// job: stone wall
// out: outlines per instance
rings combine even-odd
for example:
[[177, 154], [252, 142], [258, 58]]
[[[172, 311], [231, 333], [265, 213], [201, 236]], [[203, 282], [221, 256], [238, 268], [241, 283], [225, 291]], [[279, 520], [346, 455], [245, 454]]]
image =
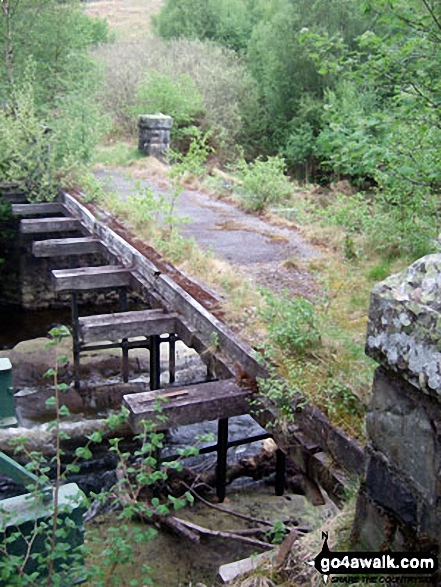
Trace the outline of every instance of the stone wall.
[[367, 334], [366, 352], [380, 364], [375, 374], [371, 402], [367, 419], [368, 444], [366, 448], [366, 464], [358, 499], [353, 535], [354, 544], [364, 550], [376, 550], [389, 547], [395, 550], [423, 550], [441, 545], [441, 305], [441, 255], [427, 255], [401, 273], [390, 277], [375, 287], [372, 293]]

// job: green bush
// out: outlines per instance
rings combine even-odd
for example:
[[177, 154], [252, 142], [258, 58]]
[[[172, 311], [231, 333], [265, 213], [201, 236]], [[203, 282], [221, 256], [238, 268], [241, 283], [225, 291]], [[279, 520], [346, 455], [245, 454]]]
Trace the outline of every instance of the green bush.
[[250, 163], [243, 161], [238, 165], [237, 171], [242, 183], [241, 187], [237, 189], [243, 198], [243, 207], [247, 210], [258, 212], [262, 211], [268, 204], [282, 201], [290, 196], [292, 192], [292, 186], [289, 179], [285, 174], [286, 166], [283, 158], [279, 156], [269, 157], [267, 160], [257, 159]]
[[237, 50], [245, 49], [253, 27], [254, 15], [253, 9], [256, 2], [248, 0], [166, 0], [159, 15], [153, 19], [154, 23], [159, 34], [165, 39], [173, 39], [184, 37], [191, 39], [209, 39], [219, 42], [227, 47]]
[[37, 115], [35, 104], [32, 76], [30, 81], [12, 95], [15, 110], [0, 109], [0, 182], [6, 184], [15, 184], [26, 192], [27, 197], [31, 200], [50, 200], [56, 197], [60, 184], [74, 182], [83, 172], [84, 166], [90, 159], [100, 131], [102, 120], [95, 107], [82, 94], [70, 94], [60, 101], [60, 108], [55, 112], [49, 112], [45, 119]]
[[284, 355], [305, 355], [318, 349], [321, 345], [321, 332], [319, 316], [311, 302], [301, 297], [292, 298], [287, 294], [277, 297], [269, 293], [265, 293], [265, 305], [260, 313], [266, 324], [270, 338], [270, 343], [277, 346]]
[[15, 97], [16, 105], [15, 112], [0, 110], [0, 182], [4, 184], [15, 184], [27, 193], [31, 199], [54, 199], [57, 189], [55, 155], [51, 148], [50, 130], [42, 124], [35, 114], [32, 90], [29, 86], [26, 92], [18, 93]]
[[203, 99], [191, 77], [186, 74], [173, 78], [170, 75], [153, 70], [148, 72], [140, 83], [137, 90], [136, 104], [133, 110], [134, 115], [161, 113], [173, 117], [172, 137], [178, 137], [182, 135], [181, 130], [192, 125], [202, 116], [204, 110]]
[[387, 155], [387, 132], [382, 119], [375, 92], [367, 88], [362, 89], [352, 82], [342, 81], [338, 85], [335, 91], [327, 91], [326, 96], [326, 101], [323, 112], [323, 127], [317, 139], [316, 152], [325, 168], [331, 169], [334, 174], [350, 176], [354, 179], [362, 182], [368, 178], [375, 179], [377, 175], [377, 168], [380, 161], [384, 162]]

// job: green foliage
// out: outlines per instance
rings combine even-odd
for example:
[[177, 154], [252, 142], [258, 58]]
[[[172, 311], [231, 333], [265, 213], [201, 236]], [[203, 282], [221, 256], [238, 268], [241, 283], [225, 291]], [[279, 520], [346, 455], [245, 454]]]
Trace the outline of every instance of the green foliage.
[[265, 300], [265, 305], [260, 313], [265, 322], [270, 338], [270, 342], [275, 345], [286, 355], [308, 355], [321, 347], [321, 329], [319, 316], [311, 302], [301, 297], [290, 298], [286, 292], [279, 298], [268, 292], [264, 294]]
[[87, 105], [83, 110], [84, 101], [78, 96], [71, 95], [67, 96], [56, 115], [49, 115], [45, 120], [38, 116], [35, 105], [33, 74], [29, 72], [29, 80], [23, 88], [14, 92], [11, 96], [15, 106], [13, 111], [0, 109], [0, 183], [12, 184], [23, 190], [30, 200], [51, 200], [56, 196], [61, 182], [67, 183], [77, 177], [92, 154], [92, 149], [97, 137], [97, 130], [101, 121], [97, 111]]
[[90, 158], [102, 124], [94, 97], [96, 78], [93, 64], [88, 54], [88, 48], [106, 40], [107, 30], [104, 21], [93, 20], [83, 14], [78, 2], [71, 0], [61, 3], [55, 0], [5, 0], [0, 11], [0, 52], [3, 57], [0, 67], [0, 146], [2, 153], [0, 157], [0, 182], [18, 184], [32, 200], [52, 199], [56, 194], [60, 183], [72, 178]]
[[0, 110], [0, 183], [16, 185], [27, 193], [31, 199], [53, 199], [57, 192], [55, 155], [50, 148], [50, 138], [48, 130], [35, 115], [32, 87], [29, 85], [25, 92], [17, 92], [13, 98], [16, 104], [15, 113]]
[[377, 282], [382, 281], [390, 275], [391, 271], [391, 265], [390, 261], [381, 261], [381, 262], [370, 268], [367, 274], [368, 279]]
[[210, 39], [221, 43], [230, 48], [237, 50], [245, 50], [251, 32], [254, 18], [253, 7], [257, 2], [250, 0], [166, 0], [160, 13], [154, 20], [158, 32], [163, 38], [168, 39], [178, 38], [182, 36], [192, 39]]
[[[129, 412], [123, 408], [119, 414], [112, 414], [103, 424], [101, 428], [90, 435], [85, 445], [76, 447], [74, 461], [62, 465], [63, 450], [60, 441], [70, 439], [61, 428], [61, 418], [69, 416], [68, 410], [61, 405], [61, 395], [68, 387], [58, 382], [58, 368], [68, 357], [59, 354], [59, 345], [70, 333], [65, 326], [50, 330], [47, 347], [54, 350], [54, 366], [45, 374], [53, 380], [55, 393], [50, 404], [55, 407], [56, 416], [53, 425], [55, 444], [55, 456], [49, 459], [38, 453], [27, 449], [27, 438], [15, 439], [13, 443], [15, 453], [27, 459], [26, 469], [37, 477], [27, 488], [36, 504], [37, 515], [45, 506], [45, 490], [51, 486], [50, 498], [53, 510], [53, 514], [26, 527], [22, 536], [20, 528], [4, 534], [0, 545], [0, 582], [11, 587], [39, 587], [46, 584], [55, 587], [71, 584], [79, 578], [96, 586], [121, 585], [151, 585], [150, 570], [146, 564], [136, 569], [136, 577], [127, 582], [121, 580], [120, 566], [133, 563], [134, 545], [150, 542], [157, 532], [149, 523], [195, 502], [189, 491], [181, 495], [161, 494], [161, 488], [165, 488], [169, 470], [182, 468], [179, 459], [161, 466], [157, 454], [163, 448], [164, 434], [155, 431], [156, 423], [145, 421], [141, 424], [142, 432], [133, 439], [138, 447], [134, 452], [123, 450], [122, 439], [113, 437], [108, 440], [111, 450], [118, 458], [118, 481], [111, 490], [95, 495], [81, 505], [88, 507], [93, 499], [102, 503], [107, 502], [116, 510], [112, 520], [103, 533], [101, 523], [87, 528], [85, 543], [72, 549], [70, 532], [81, 533], [73, 519], [69, 518], [71, 508], [62, 506], [59, 497], [61, 485], [79, 470], [79, 464], [92, 458], [94, 444], [103, 442], [104, 434], [125, 423]], [[12, 549], [14, 541], [25, 538], [24, 554], [17, 555]], [[157, 401], [155, 417], [156, 422], [163, 418], [161, 402]], [[196, 446], [182, 452], [182, 457], [199, 454]], [[55, 464], [55, 480], [51, 478], [51, 464]]]
[[184, 74], [174, 79], [167, 74], [152, 70], [148, 72], [139, 85], [137, 91], [136, 105], [133, 110], [134, 115], [162, 113], [173, 117], [172, 137], [179, 138], [182, 134], [182, 130], [194, 124], [203, 113], [203, 99], [195, 84], [189, 75]]
[[107, 37], [107, 25], [104, 20], [92, 19], [84, 14], [78, 0], [66, 0], [62, 2], [55, 0], [5, 0], [0, 11], [0, 54], [4, 57], [0, 62], [0, 102], [10, 105], [11, 91], [21, 86], [27, 80], [26, 72], [31, 62], [35, 65], [35, 87], [36, 104], [39, 111], [54, 108], [60, 95], [66, 95], [74, 89], [78, 91], [89, 81], [93, 68], [92, 62], [87, 53], [88, 48], [105, 41]]
[[289, 531], [285, 524], [280, 519], [274, 522], [272, 529], [268, 533], [268, 535], [271, 539], [271, 544], [280, 544], [286, 536]]
[[289, 178], [285, 175], [286, 167], [283, 157], [277, 156], [275, 157], [269, 157], [267, 160], [257, 159], [249, 163], [241, 161], [237, 167], [237, 171], [242, 183], [241, 187], [237, 190], [241, 195], [243, 200], [242, 204], [245, 209], [257, 212], [262, 211], [268, 204], [282, 202], [290, 196], [292, 192], [292, 188]]
[[317, 141], [316, 151], [324, 166], [337, 175], [350, 176], [354, 179], [362, 182], [369, 178], [376, 178], [379, 159], [384, 161], [386, 156], [386, 131], [381, 113], [378, 109], [378, 101], [375, 92], [367, 87], [361, 88], [353, 82], [341, 81], [334, 91], [329, 90], [326, 94], [326, 101], [322, 118], [323, 128], [318, 136]]
[[168, 156], [173, 165], [170, 172], [171, 179], [182, 179], [188, 176], [192, 176], [201, 177], [207, 174], [205, 166], [209, 156], [214, 150], [209, 144], [209, 138], [208, 134], [202, 135], [199, 129], [194, 128], [192, 138], [187, 152], [184, 155], [176, 151], [170, 150]]

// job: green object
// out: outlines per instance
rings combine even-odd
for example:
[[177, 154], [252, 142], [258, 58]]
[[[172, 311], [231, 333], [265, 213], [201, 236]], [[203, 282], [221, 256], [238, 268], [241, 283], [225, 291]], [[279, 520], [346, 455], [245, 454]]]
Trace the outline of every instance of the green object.
[[12, 366], [10, 360], [6, 358], [0, 358], [0, 428], [15, 426], [17, 425], [17, 420], [16, 416], [12, 383]]
[[[6, 499], [0, 501], [0, 544], [8, 543], [8, 556], [16, 556], [23, 559], [27, 558], [23, 571], [28, 575], [36, 571], [41, 573], [36, 555], [46, 556], [48, 545], [48, 531], [52, 531], [52, 519], [54, 512], [54, 488], [48, 485], [31, 493]], [[82, 576], [84, 573], [82, 556], [78, 554], [78, 549], [84, 542], [83, 516], [85, 509], [85, 495], [74, 482], [60, 486], [58, 493], [58, 521], [57, 528], [63, 532], [63, 537], [57, 537], [57, 543], [61, 543], [61, 555], [54, 559], [54, 570], [62, 580], [60, 584], [66, 587], [83, 582]], [[5, 454], [0, 452], [0, 472], [20, 484], [26, 486], [33, 485], [38, 487], [38, 478]], [[31, 543], [31, 550], [27, 552]]]
[[[0, 473], [1, 473], [18, 484], [26, 487], [30, 485], [38, 486], [38, 477], [29, 471], [24, 467], [2, 452], [0, 452]], [[49, 486], [42, 488], [43, 501], [47, 502], [52, 500], [52, 488]]]

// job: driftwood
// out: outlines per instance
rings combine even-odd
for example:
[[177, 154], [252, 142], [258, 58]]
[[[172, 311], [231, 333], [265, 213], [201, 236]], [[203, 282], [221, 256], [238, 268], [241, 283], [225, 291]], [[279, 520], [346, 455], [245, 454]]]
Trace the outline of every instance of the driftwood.
[[269, 549], [273, 549], [273, 545], [259, 540], [253, 539], [233, 531], [223, 531], [211, 530], [188, 521], [185, 521], [181, 519], [178, 519], [183, 525], [193, 531], [198, 532], [201, 534], [206, 535], [223, 538], [231, 539], [245, 543], [263, 548]]
[[[144, 521], [148, 523], [153, 523], [165, 528], [173, 533], [194, 543], [199, 543], [201, 535], [211, 536], [216, 537], [233, 540], [248, 544], [262, 548], [271, 549], [274, 547], [270, 544], [244, 535], [244, 531], [237, 532], [231, 531], [222, 531], [212, 530], [171, 515], [160, 515], [150, 506], [144, 504], [145, 512], [138, 511], [137, 516]], [[129, 505], [135, 502], [125, 490], [123, 482], [118, 491], [118, 498], [123, 505]], [[120, 482], [124, 480], [123, 470], [117, 468], [117, 477]], [[252, 531], [256, 534], [256, 528]]]
[[[159, 514], [152, 508], [144, 504], [146, 513], [138, 511], [137, 514], [139, 518], [148, 523], [154, 523], [164, 527], [171, 531], [178, 536], [186, 538], [192, 542], [197, 543], [200, 541], [200, 536], [191, 530], [189, 527], [182, 524], [181, 520], [172, 516]], [[130, 496], [127, 491], [124, 491], [124, 483], [119, 487], [118, 494], [118, 498], [122, 505], [129, 505], [134, 503], [134, 501]], [[117, 469], [116, 473], [118, 481], [120, 482], [124, 480], [124, 475], [121, 469]]]

